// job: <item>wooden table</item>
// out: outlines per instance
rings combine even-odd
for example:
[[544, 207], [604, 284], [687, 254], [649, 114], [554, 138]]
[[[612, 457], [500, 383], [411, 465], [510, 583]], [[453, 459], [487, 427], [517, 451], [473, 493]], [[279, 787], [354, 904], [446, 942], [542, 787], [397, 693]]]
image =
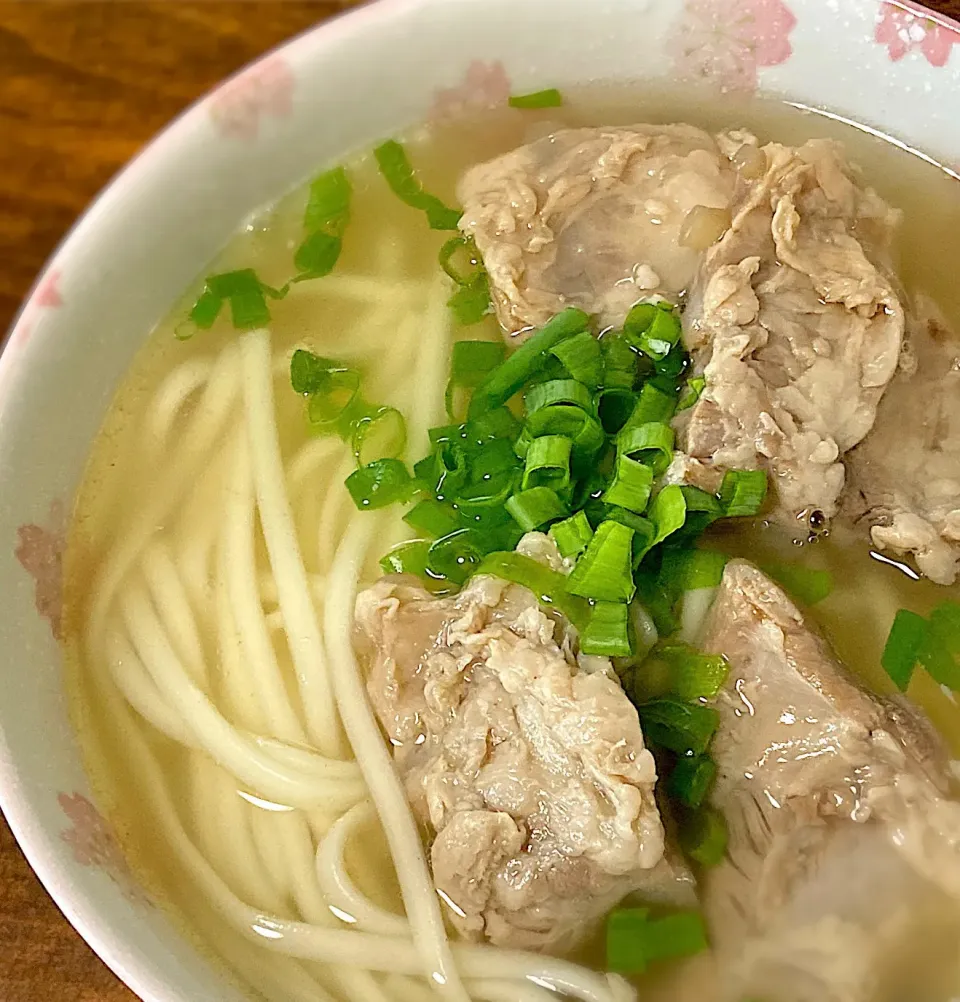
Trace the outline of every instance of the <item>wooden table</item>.
[[[0, 337], [31, 282], [65, 231], [93, 196], [144, 143], [198, 95], [266, 49], [336, 12], [344, 3], [267, 0], [263, 2], [183, 2], [179, 0], [91, 2], [0, 2]], [[27, 866], [0, 819], [0, 998], [5, 1002], [131, 1002], [134, 997], [105, 968], [61, 916]], [[960, 0], [930, 0], [930, 5], [960, 19]]]

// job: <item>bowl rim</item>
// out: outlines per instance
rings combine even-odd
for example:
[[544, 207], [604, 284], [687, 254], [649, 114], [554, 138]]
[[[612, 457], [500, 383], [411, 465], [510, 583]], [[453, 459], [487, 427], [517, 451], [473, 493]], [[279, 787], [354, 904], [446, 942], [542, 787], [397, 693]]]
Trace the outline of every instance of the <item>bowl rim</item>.
[[[99, 218], [108, 212], [122, 189], [138, 181], [162, 158], [175, 158], [202, 121], [208, 100], [255, 67], [260, 66], [282, 53], [290, 55], [309, 46], [315, 47], [310, 59], [318, 59], [348, 33], [363, 32], [364, 26], [386, 16], [399, 16], [431, 4], [436, 0], [366, 0], [357, 6], [346, 8], [274, 45], [211, 87], [183, 109], [110, 178], [62, 236], [39, 271], [0, 341], [0, 426], [8, 405], [4, 385], [15, 380], [19, 353], [13, 349], [30, 333], [27, 315], [45, 281], [56, 271], [62, 261], [81, 250], [88, 231], [97, 228]], [[100, 911], [84, 893], [77, 880], [59, 864], [38, 812], [20, 787], [17, 768], [3, 731], [0, 727], [0, 808], [21, 852], [47, 894], [85, 943], [120, 981], [143, 1002], [178, 1002], [165, 979], [152, 966], [129, 956], [118, 936], [100, 928]], [[884, 0], [888, 5], [925, 17], [960, 34], [960, 20], [911, 0]]]
[[[267, 63], [281, 53], [289, 55], [309, 45], [314, 48], [310, 59], [322, 58], [322, 51], [332, 49], [342, 36], [364, 30], [364, 26], [386, 16], [401, 15], [433, 2], [429, 0], [368, 0], [357, 6], [346, 8], [274, 45], [198, 96], [169, 122], [108, 180], [57, 243], [18, 307], [0, 345], [0, 427], [9, 398], [3, 387], [14, 380], [19, 363], [18, 342], [29, 334], [28, 312], [47, 278], [58, 270], [61, 262], [81, 250], [88, 231], [97, 228], [99, 218], [108, 212], [121, 191], [143, 177], [162, 158], [173, 158], [205, 120], [204, 109], [211, 98], [257, 66]], [[143, 1002], [179, 1002], [159, 972], [128, 954], [119, 938], [100, 927], [100, 910], [59, 862], [34, 805], [20, 787], [17, 765], [10, 751], [4, 731], [0, 727], [0, 810], [21, 852], [48, 896], [86, 944], [118, 979]]]

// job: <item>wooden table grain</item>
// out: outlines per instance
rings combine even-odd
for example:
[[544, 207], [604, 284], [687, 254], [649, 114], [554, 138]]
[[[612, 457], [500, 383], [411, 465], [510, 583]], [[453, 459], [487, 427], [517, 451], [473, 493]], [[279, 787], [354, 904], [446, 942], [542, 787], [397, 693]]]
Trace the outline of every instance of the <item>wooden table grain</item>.
[[[0, 336], [5, 330], [34, 277], [71, 223], [106, 182], [147, 140], [195, 98], [266, 49], [332, 15], [347, 3], [292, 0], [182, 2], [178, 0], [84, 0], [0, 0]], [[134, 1002], [134, 996], [102, 965], [47, 898], [0, 818], [0, 1001], [8, 1002]], [[931, 6], [960, 19], [960, 0], [933, 0]]]

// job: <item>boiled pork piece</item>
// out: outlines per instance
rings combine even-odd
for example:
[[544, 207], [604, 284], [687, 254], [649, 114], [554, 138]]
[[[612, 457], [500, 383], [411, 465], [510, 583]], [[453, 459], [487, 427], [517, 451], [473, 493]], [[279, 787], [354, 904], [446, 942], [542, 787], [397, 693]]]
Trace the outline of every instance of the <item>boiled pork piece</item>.
[[[695, 901], [690, 873], [676, 856], [664, 857], [664, 832], [654, 794], [656, 764], [645, 746], [638, 717], [607, 661], [593, 657], [578, 665], [562, 623], [543, 613], [531, 591], [488, 576], [475, 577], [455, 597], [434, 599], [412, 578], [391, 576], [382, 579], [358, 597], [356, 612], [361, 648], [369, 654], [368, 692], [390, 742], [412, 806], [431, 835], [430, 859], [436, 884], [449, 908], [449, 920], [466, 937], [517, 947], [563, 952], [590, 934], [606, 913], [630, 891], [681, 904]], [[560, 558], [548, 537], [531, 534], [520, 545], [531, 553], [551, 549], [554, 563]]]
[[873, 432], [848, 457], [850, 485], [844, 508], [858, 521], [868, 525], [875, 546], [902, 556], [912, 556], [919, 570], [936, 583], [951, 584], [956, 580], [960, 558], [960, 339], [931, 301], [922, 299], [913, 311], [899, 369], [881, 403]]
[[843, 455], [861, 441], [875, 422], [877, 406], [897, 366], [904, 326], [903, 309], [888, 273], [889, 247], [899, 218], [873, 190], [865, 186], [837, 143], [816, 139], [797, 149], [773, 143], [759, 149], [752, 135], [731, 133], [720, 137], [721, 144], [742, 167], [734, 203], [732, 226], [706, 254], [684, 314], [684, 340], [706, 385], [697, 404], [677, 420], [680, 452], [669, 476], [713, 490], [727, 468], [766, 469], [772, 474], [779, 519], [804, 531], [812, 515], [814, 526], [835, 515], [844, 480]]
[[488, 272], [500, 323], [509, 335], [541, 325], [571, 304], [598, 316], [602, 327], [619, 326], [635, 302], [658, 294], [675, 301], [694, 278], [700, 255], [690, 223], [708, 226], [726, 218], [736, 175], [709, 133], [688, 125], [566, 129], [469, 169], [459, 183], [458, 193], [464, 212], [460, 227], [475, 240]]
[[705, 649], [724, 654], [731, 666], [728, 684], [716, 702], [722, 720], [712, 748], [719, 775], [710, 801], [727, 819], [731, 838], [726, 861], [706, 875], [700, 889], [717, 954], [708, 964], [725, 975], [719, 999], [769, 998], [784, 1002], [865, 1002], [888, 998], [881, 991], [903, 945], [924, 932], [916, 923], [942, 926], [947, 915], [960, 924], [960, 805], [951, 799], [947, 756], [927, 721], [905, 703], [874, 697], [855, 682], [781, 589], [747, 562], [731, 561], [706, 626]]

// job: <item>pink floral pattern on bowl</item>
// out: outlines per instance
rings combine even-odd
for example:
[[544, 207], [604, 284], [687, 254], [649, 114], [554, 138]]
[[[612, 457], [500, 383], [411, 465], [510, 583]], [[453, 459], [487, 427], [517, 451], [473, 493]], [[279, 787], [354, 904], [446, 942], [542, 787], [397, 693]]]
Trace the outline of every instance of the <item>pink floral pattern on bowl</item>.
[[113, 829], [92, 802], [81, 794], [60, 792], [58, 796], [58, 803], [71, 823], [71, 827], [61, 832], [61, 840], [70, 847], [74, 859], [80, 866], [100, 869], [114, 881], [132, 903], [147, 905], [152, 904], [133, 876], [121, 850]]
[[287, 117], [291, 114], [295, 79], [286, 61], [279, 56], [273, 56], [256, 64], [217, 90], [208, 101], [210, 114], [220, 133], [225, 137], [251, 141], [257, 138], [261, 120], [265, 116]]
[[730, 91], [752, 92], [757, 89], [759, 69], [785, 63], [793, 53], [790, 36], [798, 21], [784, 0], [687, 0], [683, 14], [671, 33], [667, 45], [677, 75], [681, 80], [710, 82]]
[[17, 543], [14, 554], [18, 562], [34, 580], [36, 610], [41, 617], [47, 620], [55, 639], [61, 638], [62, 596], [62, 560], [66, 542], [66, 525], [64, 505], [61, 501], [54, 501], [51, 505], [46, 523], [42, 525], [31, 523], [21, 525], [17, 531]]
[[915, 4], [904, 2], [883, 2], [876, 24], [875, 38], [877, 42], [887, 47], [891, 61], [898, 62], [914, 51], [920, 52], [933, 67], [943, 67], [948, 63], [954, 45], [960, 43], [960, 33], [955, 26], [932, 16], [932, 12]]
[[437, 89], [428, 116], [431, 122], [451, 121], [477, 111], [485, 110], [506, 104], [511, 94], [511, 82], [502, 61], [488, 62], [474, 60], [469, 65], [460, 84], [454, 87]]

